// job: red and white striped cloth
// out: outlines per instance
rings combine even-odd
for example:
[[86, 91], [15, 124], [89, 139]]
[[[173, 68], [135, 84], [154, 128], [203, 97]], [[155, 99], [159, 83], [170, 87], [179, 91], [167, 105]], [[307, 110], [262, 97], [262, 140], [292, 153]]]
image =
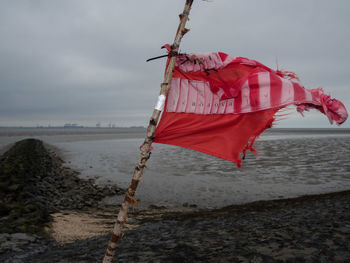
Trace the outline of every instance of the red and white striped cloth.
[[156, 130], [155, 142], [170, 144], [186, 147], [220, 157], [240, 164], [240, 153], [244, 153], [247, 148], [253, 150], [252, 145], [256, 137], [272, 124], [276, 112], [280, 109], [292, 104], [296, 105], [299, 112], [313, 108], [317, 109], [326, 115], [332, 124], [334, 120], [338, 125], [344, 122], [348, 116], [346, 109], [342, 103], [325, 94], [321, 88], [309, 90], [305, 89], [297, 80], [296, 75], [290, 72], [275, 71], [256, 61], [240, 57], [232, 57], [226, 54], [218, 52], [219, 53], [182, 55], [177, 57], [176, 65], [170, 90], [167, 97], [164, 113]]

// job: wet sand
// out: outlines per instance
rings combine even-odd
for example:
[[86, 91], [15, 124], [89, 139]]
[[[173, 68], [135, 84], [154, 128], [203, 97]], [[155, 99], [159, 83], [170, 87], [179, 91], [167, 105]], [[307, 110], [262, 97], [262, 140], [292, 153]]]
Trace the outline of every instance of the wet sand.
[[[140, 206], [145, 208], [153, 204], [174, 208], [181, 207], [186, 203], [206, 209], [223, 207], [228, 205], [256, 201], [295, 197], [307, 194], [326, 193], [350, 189], [350, 134], [342, 133], [309, 132], [304, 133], [291, 131], [283, 133], [279, 131], [264, 135], [256, 143], [256, 148], [259, 153], [257, 157], [249, 153], [244, 161], [242, 169], [237, 169], [235, 164], [218, 158], [175, 146], [155, 144], [143, 178], [143, 183], [138, 187], [137, 196], [140, 201]], [[63, 156], [69, 166], [81, 173], [81, 178], [91, 178], [101, 185], [116, 184], [125, 188], [129, 185], [131, 176], [139, 151], [138, 147], [142, 142], [141, 138], [131, 138], [125, 139], [83, 140], [53, 143], [62, 150]], [[117, 198], [108, 198], [108, 204], [118, 204], [121, 200]]]
[[[326, 193], [350, 189], [350, 129], [274, 129], [266, 131], [257, 141], [255, 148], [260, 154], [256, 157], [249, 153], [244, 161], [242, 169], [237, 169], [235, 164], [224, 160], [187, 149], [167, 145], [155, 144], [142, 181], [137, 191], [137, 197], [140, 201], [140, 206], [145, 208], [153, 204], [170, 208], [181, 208], [186, 203], [205, 209], [216, 208], [260, 200], [268, 200], [295, 197], [307, 194]], [[38, 137], [48, 144], [53, 145], [60, 150], [60, 155], [69, 167], [81, 173], [79, 178], [88, 179], [93, 179], [102, 186], [115, 184], [125, 189], [129, 185], [132, 173], [139, 154], [139, 145], [143, 142], [144, 129], [65, 129], [0, 129], [0, 148], [22, 137], [31, 136]], [[108, 204], [117, 205], [121, 200], [117, 197], [106, 200]]]

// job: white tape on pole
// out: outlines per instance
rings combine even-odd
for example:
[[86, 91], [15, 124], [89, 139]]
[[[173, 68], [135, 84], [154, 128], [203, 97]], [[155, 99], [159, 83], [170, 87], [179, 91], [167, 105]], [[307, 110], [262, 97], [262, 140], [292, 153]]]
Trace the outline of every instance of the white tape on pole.
[[162, 111], [164, 107], [166, 96], [164, 95], [159, 95], [158, 98], [155, 108], [157, 110]]

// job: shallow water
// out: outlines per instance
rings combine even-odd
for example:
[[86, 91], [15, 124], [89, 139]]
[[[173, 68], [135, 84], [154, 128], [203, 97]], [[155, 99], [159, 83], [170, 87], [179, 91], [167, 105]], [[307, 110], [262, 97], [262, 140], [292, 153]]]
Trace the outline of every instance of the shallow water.
[[[279, 129], [264, 133], [256, 142], [256, 148], [260, 154], [256, 157], [249, 154], [243, 163], [243, 167], [239, 170], [233, 163], [187, 149], [179, 147], [158, 144], [154, 144], [154, 149], [143, 178], [144, 182], [139, 185], [137, 196], [142, 207], [150, 204], [165, 205], [171, 207], [181, 207], [184, 203], [195, 204], [199, 207], [207, 208], [220, 207], [228, 205], [253, 201], [296, 196], [315, 193], [322, 193], [350, 189], [350, 131], [337, 129], [317, 130], [293, 130]], [[0, 150], [17, 140], [29, 137], [39, 138], [59, 148], [68, 166], [81, 171], [81, 177], [88, 178], [95, 178], [99, 184], [115, 183], [123, 187], [127, 187], [131, 179], [133, 168], [136, 163], [139, 152], [138, 147], [142, 143], [144, 135], [144, 129], [5, 129], [0, 129]], [[112, 203], [119, 200], [111, 197], [107, 201]]]

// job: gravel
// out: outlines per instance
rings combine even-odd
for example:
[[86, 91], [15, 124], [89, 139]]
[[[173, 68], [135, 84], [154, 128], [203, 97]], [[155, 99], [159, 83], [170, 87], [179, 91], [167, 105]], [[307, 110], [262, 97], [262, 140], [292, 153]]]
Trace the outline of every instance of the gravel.
[[[247, 262], [251, 263], [270, 262], [350, 262], [350, 191], [344, 192], [283, 200], [258, 202], [250, 204], [231, 206], [222, 209], [189, 213], [163, 214], [161, 219], [145, 221], [136, 229], [127, 231], [117, 248], [117, 256], [114, 262]], [[97, 237], [66, 244], [62, 246], [52, 241], [36, 249], [36, 253], [29, 249], [22, 252], [19, 256], [13, 252], [0, 257], [0, 261], [9, 262], [101, 262], [108, 240], [108, 236]]]

